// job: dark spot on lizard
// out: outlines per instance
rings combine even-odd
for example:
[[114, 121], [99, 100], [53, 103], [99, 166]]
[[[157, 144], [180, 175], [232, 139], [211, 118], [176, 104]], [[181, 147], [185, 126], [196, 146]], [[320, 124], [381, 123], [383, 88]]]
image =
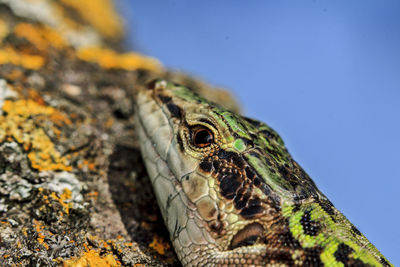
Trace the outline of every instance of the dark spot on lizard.
[[226, 150], [221, 149], [218, 153], [218, 157], [222, 160], [225, 160], [229, 162], [231, 161], [233, 163], [239, 168], [241, 168], [241, 169], [245, 167], [245, 162], [242, 157], [238, 153], [225, 151]]
[[252, 140], [245, 138], [241, 137], [241, 139], [247, 148], [252, 147], [254, 147], [254, 142]]
[[236, 195], [236, 196], [234, 199], [235, 208], [239, 210], [243, 209], [247, 205], [248, 205], [249, 198], [251, 197], [251, 193], [249, 192], [245, 192], [246, 189], [242, 188], [240, 188]]
[[305, 248], [304, 251], [304, 259], [302, 267], [303, 266], [308, 266], [323, 267], [324, 265], [322, 261], [321, 260], [320, 256], [322, 252], [323, 251], [321, 247], [314, 247], [312, 248]]
[[179, 145], [179, 148], [181, 152], [184, 152], [184, 147], [183, 142], [180, 135], [178, 133], [177, 137], [177, 141]]
[[241, 185], [242, 184], [240, 175], [231, 173], [227, 173], [229, 174], [225, 174], [221, 175], [220, 180], [220, 184], [221, 194], [225, 197], [229, 199], [233, 199], [236, 195], [236, 193], [238, 189]]
[[240, 214], [240, 215], [246, 219], [250, 219], [258, 217], [262, 215], [264, 211], [263, 207], [262, 207], [260, 202], [258, 198], [257, 200], [254, 201], [258, 203], [258, 205], [254, 203], [252, 204], [254, 205], [244, 207], [241, 211]]
[[254, 179], [256, 175], [254, 171], [252, 170], [251, 169], [249, 166], [246, 166], [245, 171], [247, 178], [250, 178], [248, 179], [252, 180]]
[[224, 230], [223, 222], [222, 224], [220, 221], [215, 220], [211, 222], [210, 221], [209, 227], [210, 225], [210, 229], [214, 232], [219, 233], [217, 234], [222, 234]]
[[380, 257], [380, 262], [385, 266], [390, 266], [390, 264], [382, 257]]
[[159, 99], [160, 99], [162, 103], [166, 104], [171, 102], [172, 98], [171, 97], [159, 94], [160, 95], [157, 95]]
[[168, 109], [171, 114], [171, 116], [179, 119], [181, 118], [183, 112], [181, 108], [178, 106], [172, 103], [168, 103], [167, 106]]
[[301, 249], [302, 247], [299, 241], [294, 237], [289, 228], [289, 222], [287, 218], [279, 222], [282, 228], [281, 232], [276, 233], [272, 232], [271, 233], [271, 234], [266, 237], [267, 242], [268, 240], [268, 245], [273, 248], [283, 248], [287, 249], [287, 248], [292, 250]]
[[306, 235], [315, 236], [318, 234], [321, 229], [321, 227], [320, 223], [312, 220], [311, 217], [310, 210], [305, 210], [300, 220], [300, 222]]
[[146, 84], [148, 85], [146, 86], [148, 90], [154, 90], [155, 88], [156, 83], [160, 80], [159, 79], [155, 79], [150, 82]]
[[335, 257], [337, 261], [341, 262], [346, 266], [348, 266], [349, 262], [349, 256], [354, 250], [350, 247], [344, 243], [340, 243], [337, 248], [337, 249], [334, 254], [334, 258]]
[[259, 187], [263, 181], [262, 179], [257, 176], [255, 177], [253, 182], [256, 187]]
[[294, 204], [292, 212], [296, 212], [299, 211], [301, 206], [299, 206], [301, 205], [297, 203], [295, 204]]
[[359, 236], [362, 235], [360, 231], [353, 225], [351, 225], [351, 230], [353, 234], [354, 232], [354, 234]]
[[[289, 226], [287, 226], [287, 227], [286, 231], [279, 236], [279, 242], [285, 247], [287, 247], [293, 249], [297, 249], [301, 248], [301, 245], [298, 240], [294, 237], [289, 229]], [[286, 220], [287, 225], [290, 225], [289, 224], [288, 220]]]
[[247, 117], [243, 117], [245, 120], [253, 126], [255, 127], [259, 127], [262, 123], [261, 122]]
[[236, 197], [235, 200], [235, 208], [239, 210], [243, 209], [246, 205], [247, 204], [245, 200], [240, 199]]
[[277, 135], [274, 133], [266, 129], [263, 130], [259, 132], [259, 133], [263, 134], [266, 138], [267, 136], [267, 140], [268, 139], [274, 140], [272, 139], [277, 139]]
[[218, 160], [214, 160], [212, 163], [215, 170], [217, 173], [219, 171], [221, 164], [222, 163]]
[[212, 162], [208, 161], [204, 161], [204, 159], [199, 165], [199, 167], [202, 171], [206, 173], [210, 173], [212, 171], [213, 167], [213, 166]]
[[318, 202], [322, 209], [329, 215], [330, 215], [331, 219], [335, 222], [336, 222], [335, 213], [333, 208], [333, 204], [328, 200], [319, 200]]
[[249, 134], [252, 140], [258, 140], [259, 139], [258, 136], [253, 133], [250, 132]]

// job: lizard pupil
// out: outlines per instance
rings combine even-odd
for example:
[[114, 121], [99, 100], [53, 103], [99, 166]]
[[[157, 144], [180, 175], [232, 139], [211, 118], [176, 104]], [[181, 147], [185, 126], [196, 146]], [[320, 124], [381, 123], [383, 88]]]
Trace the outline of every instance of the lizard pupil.
[[214, 142], [214, 137], [212, 131], [207, 128], [203, 126], [198, 126], [193, 129], [193, 138], [192, 136], [193, 144], [196, 146], [201, 148], [206, 147], [210, 145]]

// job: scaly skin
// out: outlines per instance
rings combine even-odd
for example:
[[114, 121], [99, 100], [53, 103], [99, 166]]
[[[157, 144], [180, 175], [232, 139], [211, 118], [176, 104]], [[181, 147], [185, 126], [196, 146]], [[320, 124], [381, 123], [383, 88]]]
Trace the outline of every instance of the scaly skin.
[[195, 94], [187, 88], [162, 80], [158, 80], [139, 90], [136, 100], [136, 111], [137, 129], [143, 157], [164, 219], [177, 254], [184, 266], [386, 266], [392, 266], [385, 258], [330, 202], [318, 189], [314, 183], [298, 164], [291, 157], [278, 134], [265, 124], [233, 113]]

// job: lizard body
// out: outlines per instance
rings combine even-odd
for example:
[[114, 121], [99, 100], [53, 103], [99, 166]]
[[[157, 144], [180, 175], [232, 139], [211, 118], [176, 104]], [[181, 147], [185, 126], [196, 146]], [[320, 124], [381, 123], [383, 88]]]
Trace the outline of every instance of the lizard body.
[[184, 266], [379, 266], [392, 266], [387, 260], [332, 204], [318, 189], [312, 180], [291, 157], [279, 135], [264, 123], [238, 115], [204, 99], [186, 88], [161, 79], [138, 91], [136, 102], [137, 129], [143, 157], [165, 222], [170, 233], [171, 240], [179, 258]]

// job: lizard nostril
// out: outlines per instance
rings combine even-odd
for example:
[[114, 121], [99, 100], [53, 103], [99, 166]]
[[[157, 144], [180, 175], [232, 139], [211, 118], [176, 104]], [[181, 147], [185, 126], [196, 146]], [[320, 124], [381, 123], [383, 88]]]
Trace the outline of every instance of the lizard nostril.
[[160, 79], [155, 79], [153, 80], [146, 85], [148, 86], [146, 86], [148, 90], [154, 90], [156, 88], [156, 84], [159, 80]]
[[146, 87], [149, 91], [150, 90], [165, 89], [167, 86], [167, 81], [160, 79], [155, 79], [147, 83]]
[[257, 223], [253, 223], [245, 226], [243, 229], [239, 230], [237, 234], [233, 237], [229, 249], [233, 249], [244, 246], [249, 246], [255, 244], [259, 239], [263, 238], [264, 234], [264, 229], [261, 224]]

